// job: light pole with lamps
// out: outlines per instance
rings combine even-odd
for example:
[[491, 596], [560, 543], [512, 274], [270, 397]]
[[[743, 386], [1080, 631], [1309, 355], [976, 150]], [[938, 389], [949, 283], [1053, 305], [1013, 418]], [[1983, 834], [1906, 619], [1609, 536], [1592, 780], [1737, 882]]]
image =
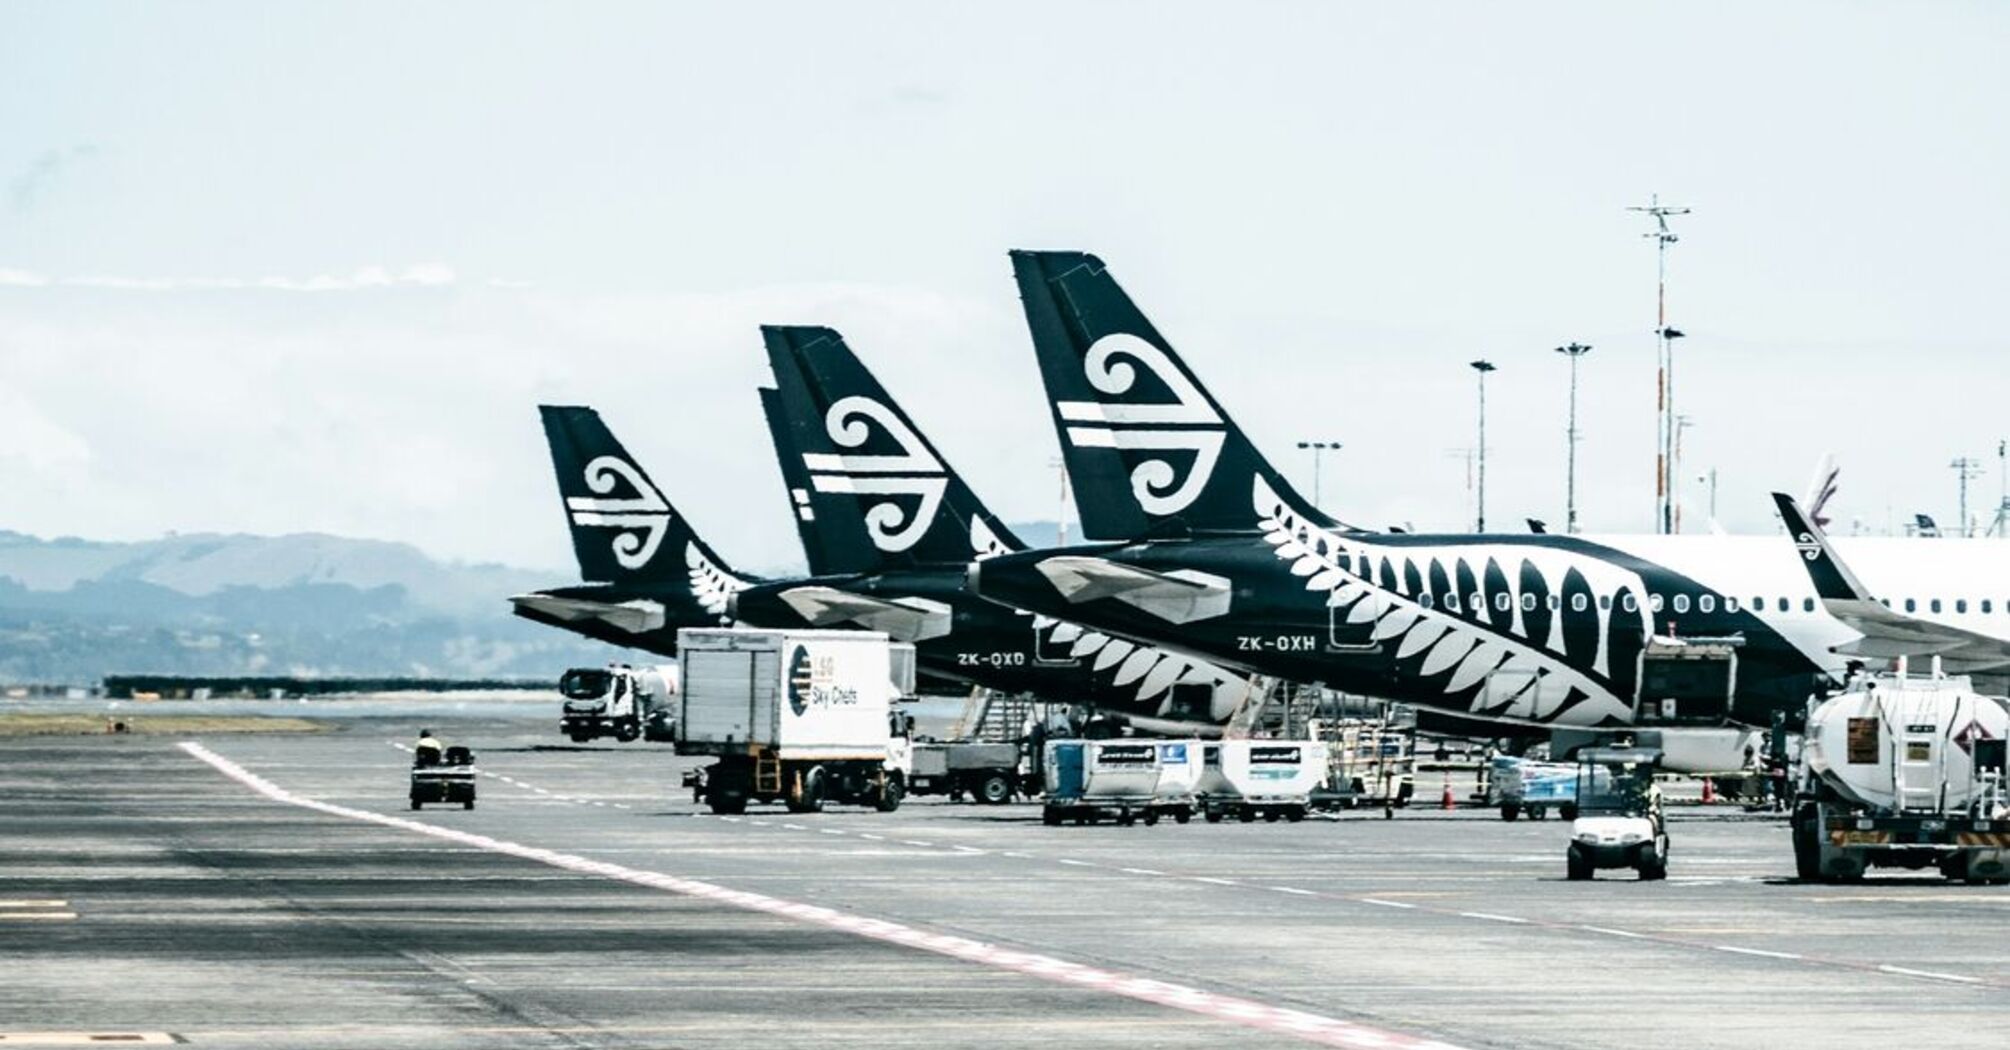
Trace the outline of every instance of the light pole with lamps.
[[1496, 366], [1483, 359], [1469, 362], [1478, 375], [1478, 422], [1477, 467], [1476, 532], [1483, 534], [1486, 530], [1485, 520], [1486, 474], [1485, 405], [1485, 386], [1487, 374], [1496, 370]]
[[1342, 443], [1338, 441], [1301, 441], [1295, 442], [1298, 449], [1311, 451], [1313, 464], [1313, 485], [1312, 500], [1314, 508], [1324, 510], [1321, 506], [1321, 457], [1324, 451], [1336, 451], [1342, 448]]
[[1579, 531], [1577, 511], [1575, 501], [1575, 453], [1579, 438], [1577, 423], [1578, 360], [1592, 349], [1591, 345], [1573, 342], [1565, 346], [1557, 347], [1556, 351], [1568, 356], [1570, 373], [1567, 436], [1567, 459], [1566, 534], [1575, 534]]

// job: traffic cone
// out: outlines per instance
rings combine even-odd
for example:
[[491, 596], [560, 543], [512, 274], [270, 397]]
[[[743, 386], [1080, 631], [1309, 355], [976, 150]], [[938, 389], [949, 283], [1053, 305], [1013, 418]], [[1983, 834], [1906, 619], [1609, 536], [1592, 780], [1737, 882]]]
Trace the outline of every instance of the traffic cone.
[[1448, 777], [1444, 783], [1441, 799], [1441, 809], [1446, 810], [1454, 810], [1457, 802]]
[[1714, 784], [1714, 778], [1703, 777], [1701, 801], [1704, 804], [1713, 804], [1718, 800]]

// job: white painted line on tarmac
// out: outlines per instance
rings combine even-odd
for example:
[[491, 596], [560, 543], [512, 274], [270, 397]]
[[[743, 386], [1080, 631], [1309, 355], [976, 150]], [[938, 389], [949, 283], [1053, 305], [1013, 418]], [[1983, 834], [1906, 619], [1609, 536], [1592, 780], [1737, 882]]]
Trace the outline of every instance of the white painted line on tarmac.
[[1712, 945], [1713, 950], [1730, 953], [1776, 959], [1789, 960], [1802, 960], [1803, 956], [1793, 953], [1726, 945]]
[[0, 901], [0, 908], [12, 909], [33, 908], [62, 908], [68, 906], [68, 901], [60, 899], [6, 899]]
[[792, 823], [784, 823], [779, 825], [785, 829], [802, 831], [809, 830], [806, 826]]
[[884, 836], [870, 833], [859, 833], [859, 837], [863, 839], [875, 841], [885, 841]]
[[1211, 884], [1229, 886], [1236, 886], [1241, 884], [1236, 881], [1228, 879], [1213, 877], [1192, 877], [1192, 881]]
[[1088, 867], [1097, 867], [1098, 865], [1085, 861], [1069, 858], [1062, 858], [1057, 861], [1065, 865]]
[[341, 818], [412, 832], [581, 874], [596, 876], [843, 931], [863, 938], [904, 946], [999, 969], [1177, 1009], [1212, 1019], [1350, 1050], [1462, 1050], [1451, 1044], [1259, 1001], [1205, 991], [1199, 988], [1137, 976], [906, 925], [662, 873], [631, 868], [410, 819], [337, 805], [294, 794], [194, 742], [184, 742], [181, 749], [269, 800]]
[[773, 823], [767, 820], [755, 819], [750, 818], [747, 822], [753, 825], [760, 826], [769, 826]]
[[128, 1045], [173, 1045], [179, 1042], [172, 1034], [164, 1032], [98, 1031], [16, 1031], [12, 1032], [0, 1032], [0, 1046], [100, 1046], [109, 1044]]
[[932, 842], [921, 840], [902, 840], [905, 844], [922, 847], [929, 847], [934, 846]]
[[821, 833], [832, 835], [845, 835], [849, 833], [841, 829], [827, 828], [816, 829]]
[[611, 803], [613, 808], [622, 809], [626, 810], [631, 808], [629, 805], [621, 803]]
[[1884, 972], [1899, 975], [1969, 984], [1984, 983], [1978, 978], [1942, 972], [1921, 970], [1891, 965], [1879, 965], [1877, 969]]
[[1294, 887], [1282, 886], [1270, 886], [1266, 888], [1276, 892], [1305, 896], [1318, 896], [1316, 892]]
[[1417, 904], [1373, 898], [1358, 898], [1363, 903], [1377, 906], [1401, 909], [1417, 909]]
[[78, 919], [78, 913], [71, 911], [41, 910], [31, 911], [0, 911], [0, 920], [61, 921]]
[[1029, 853], [1017, 851], [1002, 851], [1000, 855], [1020, 859], [1033, 859], [1033, 855]]
[[1477, 912], [1458, 912], [1462, 917], [1513, 924], [1528, 924], [1528, 919], [1491, 913]]

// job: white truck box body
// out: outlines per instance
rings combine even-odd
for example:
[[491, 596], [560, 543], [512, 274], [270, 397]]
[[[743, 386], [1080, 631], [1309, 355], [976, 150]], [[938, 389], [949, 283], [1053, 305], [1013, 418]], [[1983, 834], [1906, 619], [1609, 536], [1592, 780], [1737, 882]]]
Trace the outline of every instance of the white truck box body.
[[1203, 767], [1196, 791], [1204, 796], [1255, 800], [1308, 799], [1324, 778], [1328, 768], [1328, 749], [1324, 743], [1308, 740], [1261, 740], [1239, 739], [1205, 743]]
[[742, 754], [767, 749], [783, 760], [885, 759], [889, 745], [889, 715], [895, 696], [888, 638], [883, 633], [844, 631], [795, 631], [705, 628], [678, 632], [681, 673], [679, 751], [692, 754]]
[[1902, 683], [1897, 677], [1879, 676], [1821, 703], [1808, 717], [1803, 757], [1815, 774], [1841, 795], [1863, 805], [1892, 812], [1948, 812], [1967, 808], [1975, 783], [1971, 743], [1978, 739], [2001, 739], [2010, 734], [2010, 710], [2001, 699], [1974, 694], [1966, 677], [1924, 678]]

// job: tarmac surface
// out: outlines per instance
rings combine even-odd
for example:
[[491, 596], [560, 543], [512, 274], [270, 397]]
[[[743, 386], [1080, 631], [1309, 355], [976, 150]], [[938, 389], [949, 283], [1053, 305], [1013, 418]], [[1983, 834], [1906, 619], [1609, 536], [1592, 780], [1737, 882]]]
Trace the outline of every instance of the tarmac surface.
[[233, 1047], [780, 1047], [1409, 1046], [1506, 1047], [2001, 1046], [2010, 1015], [2010, 892], [1900, 875], [1843, 887], [1796, 884], [1784, 821], [1725, 808], [1676, 810], [1670, 879], [1652, 884], [1612, 871], [1587, 885], [1563, 880], [1564, 822], [1504, 822], [1486, 811], [1356, 813], [1292, 824], [1043, 827], [1035, 805], [987, 807], [916, 798], [891, 815], [855, 809], [717, 817], [696, 808], [677, 782], [689, 764], [660, 745], [565, 745], [543, 712], [428, 721], [442, 737], [477, 749], [479, 806], [408, 812], [404, 790], [416, 720], [346, 717], [331, 734], [215, 736], [189, 748], [165, 739], [89, 737], [0, 740], [0, 1046], [87, 1045], [90, 1033]]

